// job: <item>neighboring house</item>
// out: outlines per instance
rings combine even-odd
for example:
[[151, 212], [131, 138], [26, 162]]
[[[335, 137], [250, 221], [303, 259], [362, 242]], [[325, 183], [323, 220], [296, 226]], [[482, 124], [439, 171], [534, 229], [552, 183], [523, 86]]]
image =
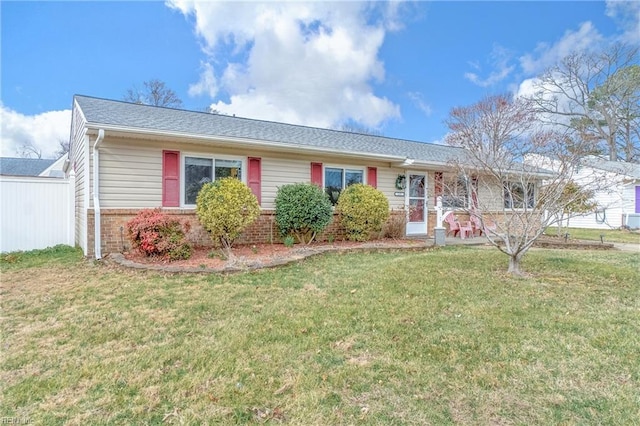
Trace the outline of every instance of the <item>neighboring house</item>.
[[[76, 242], [87, 255], [100, 258], [103, 253], [121, 251], [128, 246], [125, 225], [141, 208], [162, 208], [164, 212], [189, 219], [193, 226], [189, 238], [196, 243], [211, 243], [195, 218], [195, 198], [203, 183], [225, 176], [234, 176], [246, 183], [256, 196], [261, 206], [261, 217], [243, 234], [243, 242], [267, 242], [277, 240], [278, 236], [274, 221], [274, 200], [279, 186], [298, 182], [313, 182], [335, 196], [350, 183], [361, 182], [376, 187], [384, 193], [394, 211], [407, 212], [406, 235], [433, 235], [436, 218], [434, 202], [437, 195], [444, 195], [442, 181], [452, 179], [450, 161], [463, 158], [465, 151], [455, 147], [221, 115], [149, 106], [76, 95], [73, 104], [69, 171], [74, 169], [76, 178]], [[340, 232], [334, 223], [323, 237]], [[503, 209], [503, 200], [493, 200], [497, 209]], [[479, 193], [478, 198], [491, 195]], [[461, 194], [452, 194], [457, 200]]]
[[67, 156], [61, 156], [58, 160], [48, 159], [18, 158], [4, 157], [0, 157], [0, 175], [11, 176], [30, 176], [53, 177], [64, 178], [63, 166]]
[[584, 159], [575, 176], [575, 180], [579, 185], [581, 181], [590, 180], [594, 175], [606, 183], [606, 188], [599, 189], [595, 192], [593, 200], [597, 203], [596, 209], [593, 213], [573, 217], [568, 220], [568, 227], [578, 228], [607, 229], [625, 227], [640, 228], [640, 164], [617, 161], [611, 161], [593, 156]]

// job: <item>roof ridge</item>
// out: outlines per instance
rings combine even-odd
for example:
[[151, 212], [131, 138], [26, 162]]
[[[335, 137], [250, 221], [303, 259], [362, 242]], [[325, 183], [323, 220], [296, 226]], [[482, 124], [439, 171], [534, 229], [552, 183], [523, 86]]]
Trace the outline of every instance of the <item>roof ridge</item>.
[[178, 108], [142, 104], [121, 100], [117, 100], [86, 95], [79, 94], [75, 94], [74, 99], [79, 97], [92, 99], [101, 101], [118, 103], [133, 106], [184, 112], [211, 116], [211, 115], [227, 119], [243, 120], [256, 123], [267, 123], [272, 125], [287, 126], [295, 128], [324, 131], [322, 132], [332, 132], [347, 135], [355, 135], [373, 139], [375, 138], [414, 143], [439, 147], [439, 146], [455, 149], [463, 149], [458, 147], [435, 143], [401, 138], [382, 135], [374, 135], [358, 132], [351, 132], [342, 130], [313, 126], [289, 123], [270, 120], [252, 118], [240, 116], [215, 113]]

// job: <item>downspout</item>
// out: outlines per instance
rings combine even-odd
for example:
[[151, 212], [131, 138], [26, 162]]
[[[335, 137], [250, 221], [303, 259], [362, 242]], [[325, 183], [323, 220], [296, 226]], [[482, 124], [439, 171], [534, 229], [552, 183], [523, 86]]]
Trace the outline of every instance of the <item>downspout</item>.
[[93, 147], [93, 196], [94, 218], [94, 251], [96, 259], [101, 259], [101, 222], [100, 209], [99, 186], [99, 151], [98, 149], [100, 144], [104, 138], [104, 129], [99, 129], [97, 138]]

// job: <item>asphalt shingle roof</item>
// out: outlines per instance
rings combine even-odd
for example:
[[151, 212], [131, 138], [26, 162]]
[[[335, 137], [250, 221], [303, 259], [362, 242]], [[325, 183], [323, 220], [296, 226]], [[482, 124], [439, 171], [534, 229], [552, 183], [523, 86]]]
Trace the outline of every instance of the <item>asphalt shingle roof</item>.
[[89, 125], [97, 126], [102, 125], [121, 126], [132, 129], [151, 130], [181, 133], [195, 136], [228, 137], [297, 145], [301, 147], [318, 148], [339, 153], [351, 153], [374, 154], [393, 157], [406, 157], [422, 162], [445, 163], [451, 160], [463, 158], [464, 150], [449, 146], [326, 129], [214, 114], [143, 105], [77, 95], [74, 99], [80, 107]]
[[0, 157], [0, 174], [4, 175], [21, 176], [38, 176], [56, 161], [52, 159], [42, 159], [22, 158]]
[[588, 157], [583, 160], [584, 164], [594, 168], [631, 177], [635, 179], [640, 179], [640, 164], [618, 161], [613, 161], [591, 156], [593, 157]]

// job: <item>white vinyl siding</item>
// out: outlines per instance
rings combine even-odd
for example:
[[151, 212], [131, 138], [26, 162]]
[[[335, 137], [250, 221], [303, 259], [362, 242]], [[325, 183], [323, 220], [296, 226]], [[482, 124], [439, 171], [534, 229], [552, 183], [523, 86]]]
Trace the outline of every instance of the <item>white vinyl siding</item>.
[[377, 167], [377, 187], [387, 198], [390, 204], [390, 208], [395, 210], [404, 208], [404, 204], [405, 200], [404, 195], [400, 196], [395, 195], [396, 192], [402, 193], [403, 191], [395, 188], [395, 182], [399, 173], [404, 175], [405, 171], [399, 168], [392, 168], [388, 167]]
[[611, 189], [606, 191], [598, 191], [595, 195], [594, 200], [598, 203], [599, 214], [593, 213], [573, 217], [568, 220], [568, 227], [577, 228], [602, 229], [610, 229], [622, 226], [622, 215], [625, 213], [634, 213], [634, 206], [630, 202], [625, 207], [624, 189], [622, 185], [615, 185], [615, 176], [611, 174], [610, 179], [613, 185]]
[[100, 148], [100, 192], [101, 208], [151, 208], [160, 207], [162, 203], [162, 149], [138, 146], [130, 143], [112, 143], [105, 140]]
[[608, 229], [617, 228], [623, 225], [622, 219], [624, 214], [633, 214], [635, 211], [635, 186], [639, 183], [628, 175], [615, 173], [586, 166], [583, 166], [578, 169], [574, 179], [578, 184], [587, 184], [595, 179], [602, 181], [607, 182], [607, 188], [600, 188], [594, 193], [593, 200], [597, 203], [599, 212], [597, 216], [594, 212], [588, 214], [569, 218], [568, 225], [565, 219], [564, 225], [573, 228]]
[[262, 156], [262, 207], [265, 209], [275, 209], [274, 201], [277, 193], [278, 188], [286, 184], [299, 183], [310, 183], [310, 160], [304, 161], [299, 159], [266, 157]]
[[[404, 196], [394, 196], [396, 176], [405, 172], [401, 168], [389, 167], [389, 163], [360, 160], [346, 162], [340, 158], [290, 153], [277, 154], [246, 149], [232, 149], [213, 146], [143, 140], [112, 138], [108, 132], [100, 148], [100, 194], [102, 209], [119, 208], [154, 208], [162, 206], [162, 150], [180, 151], [181, 165], [185, 156], [215, 157], [242, 159], [244, 163], [243, 178], [246, 178], [246, 157], [261, 157], [261, 182], [262, 208], [268, 210], [275, 209], [274, 202], [278, 188], [286, 184], [311, 182], [310, 162], [319, 162], [328, 167], [338, 166], [350, 169], [358, 169], [363, 171], [365, 184], [368, 176], [367, 167], [377, 167], [377, 186], [388, 199], [391, 208], [398, 209], [404, 207]], [[94, 135], [89, 142], [92, 148], [95, 139]]]
[[[218, 156], [243, 160], [243, 179], [246, 179], [246, 157], [261, 157], [262, 175], [261, 179], [262, 191], [262, 209], [273, 209], [277, 188], [285, 183], [310, 182], [310, 159], [303, 160], [293, 155], [288, 158], [275, 158], [260, 152], [245, 150], [218, 149], [218, 147], [167, 143], [155, 143], [143, 141], [110, 139], [107, 135], [100, 148], [100, 182], [101, 208], [153, 208], [160, 207], [162, 203], [162, 149], [180, 151], [181, 165], [185, 156], [212, 158]], [[181, 176], [181, 188], [183, 184]]]
[[85, 253], [87, 253], [87, 228], [88, 190], [88, 186], [89, 180], [87, 179], [88, 159], [89, 148], [88, 143], [89, 138], [85, 134], [85, 120], [79, 107], [74, 104], [69, 157], [70, 163], [70, 171], [74, 171], [75, 175], [75, 243], [82, 248]]

